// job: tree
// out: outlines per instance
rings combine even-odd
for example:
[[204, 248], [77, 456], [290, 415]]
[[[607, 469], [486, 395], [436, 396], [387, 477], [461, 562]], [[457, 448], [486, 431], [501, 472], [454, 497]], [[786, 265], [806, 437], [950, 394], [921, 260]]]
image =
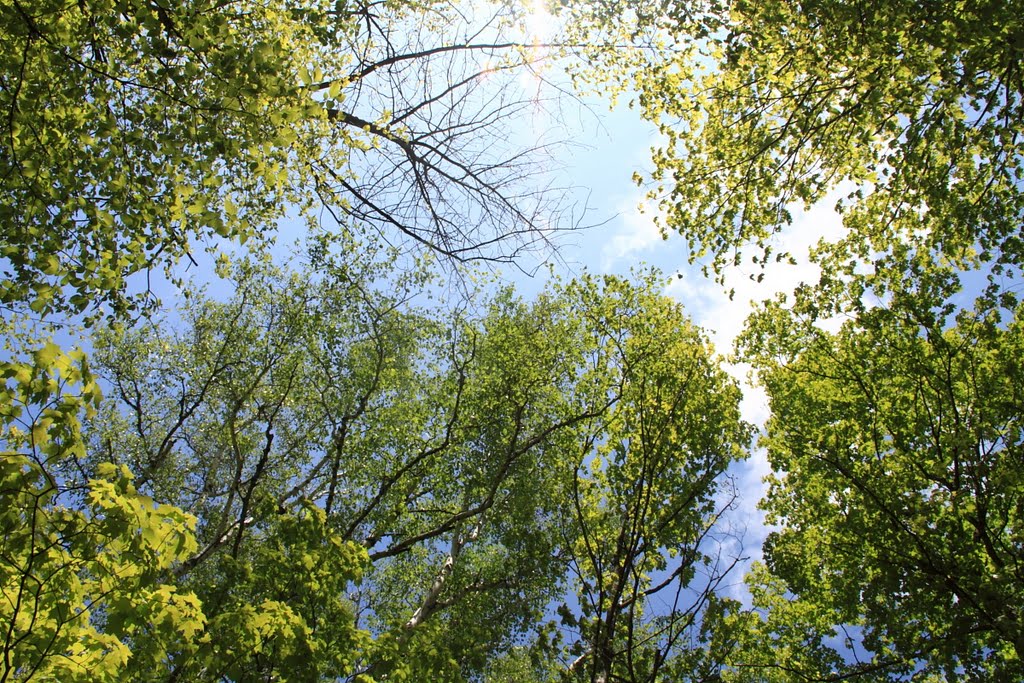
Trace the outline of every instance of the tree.
[[[663, 228], [686, 236], [694, 260], [710, 256], [709, 268], [720, 275], [753, 252], [755, 265], [783, 259], [774, 241], [796, 206], [808, 206], [838, 190], [845, 234], [837, 243], [819, 243], [813, 255], [822, 277], [766, 305], [751, 320], [741, 350], [769, 392], [773, 414], [765, 441], [775, 472], [765, 509], [780, 527], [765, 549], [771, 576], [760, 614], [750, 614], [747, 626], [805, 651], [795, 659], [779, 654], [775, 673], [794, 680], [933, 675], [1019, 678], [1021, 557], [1019, 455], [1017, 342], [1022, 210], [1022, 81], [1018, 63], [1024, 29], [1018, 3], [778, 1], [676, 6], [646, 2], [626, 30], [629, 36], [657, 36], [670, 51], [638, 53], [631, 86], [643, 115], [660, 126], [664, 143], [654, 151], [653, 196], [661, 200]], [[875, 659], [856, 667], [826, 643], [831, 632], [846, 625]], [[772, 659], [753, 638], [746, 641], [748, 665]], [[794, 624], [813, 625], [815, 641], [793, 641]], [[616, 35], [617, 27], [598, 16], [587, 26]], [[755, 670], [734, 658], [735, 672]], [[824, 323], [843, 326], [834, 334], [823, 332]]]
[[[180, 326], [120, 329], [98, 338], [95, 358], [113, 399], [89, 425], [90, 460], [113, 459], [135, 470], [143, 490], [196, 516], [198, 549], [174, 570], [177, 582], [200, 598], [209, 627], [194, 649], [166, 660], [167, 676], [199, 681], [227, 670], [229, 676], [400, 677], [461, 681], [484, 675], [514, 642], [544, 634], [545, 608], [569, 586], [594, 600], [613, 625], [605, 636], [586, 625], [580, 637], [623, 667], [624, 649], [644, 628], [664, 659], [685, 650], [680, 636], [695, 623], [715, 586], [713, 580], [687, 610], [647, 608], [661, 590], [682, 593], [700, 565], [716, 522], [716, 485], [727, 464], [739, 456], [746, 437], [737, 412], [738, 392], [717, 366], [706, 343], [676, 305], [655, 293], [655, 277], [634, 285], [615, 278], [560, 284], [527, 304], [505, 289], [487, 301], [469, 300], [447, 320], [407, 300], [426, 285], [417, 272], [379, 286], [389, 254], [355, 264], [345, 249], [315, 248], [307, 275], [290, 274], [250, 262], [236, 269], [237, 294], [222, 304], [194, 294]], [[622, 553], [587, 555], [577, 539], [583, 529], [593, 553], [621, 533]], [[678, 567], [652, 585], [645, 575], [667, 570], [658, 553], [669, 548], [679, 553]], [[334, 567], [320, 578], [295, 576], [294, 565]], [[615, 571], [624, 578], [614, 602], [589, 592], [609, 590]], [[278, 610], [261, 623], [245, 607], [261, 603]], [[536, 650], [555, 669], [558, 645]]]
[[[119, 1], [71, 2], [18, 0], [0, 6], [0, 145], [0, 221], [4, 225], [0, 304], [41, 314], [106, 310], [118, 317], [147, 303], [146, 286], [126, 282], [131, 275], [174, 264], [197, 245], [216, 244], [216, 237], [267, 242], [289, 210], [301, 212], [312, 225], [325, 216], [341, 225], [352, 222], [388, 241], [411, 240], [452, 259], [506, 259], [543, 240], [558, 226], [561, 192], [546, 192], [531, 163], [543, 148], [512, 149], [501, 129], [502, 122], [535, 105], [517, 89], [512, 73], [540, 57], [523, 49], [516, 7], [497, 7], [482, 17], [450, 2], [254, 3]], [[495, 87], [476, 87], [486, 76]]]
[[75, 486], [68, 473], [85, 453], [80, 433], [80, 417], [93, 411], [100, 394], [80, 351], [65, 355], [50, 343], [36, 350], [30, 362], [4, 362], [0, 367], [3, 384], [0, 402], [4, 451], [0, 456], [0, 528], [3, 538], [0, 571], [0, 626], [2, 633], [0, 680], [117, 681], [130, 656], [142, 666], [153, 666], [185, 644], [205, 626], [197, 596], [166, 581], [168, 568], [195, 551], [194, 518], [171, 506], [158, 505], [138, 492], [127, 469], [104, 462], [94, 468], [93, 476]]
[[681, 680], [696, 673], [691, 667], [703, 613], [715, 599], [721, 582], [741, 559], [722, 546], [720, 518], [737, 497], [724, 475], [729, 464], [742, 457], [747, 435], [738, 413], [739, 389], [714, 362], [700, 331], [686, 321], [679, 307], [658, 305], [656, 296], [610, 280], [601, 298], [582, 288], [599, 344], [611, 351], [588, 370], [617, 388], [622, 395], [611, 411], [592, 422], [576, 458], [572, 484], [574, 525], [567, 544], [576, 608], [567, 603], [559, 609], [563, 624], [575, 634], [568, 644], [570, 679], [596, 682]]
[[770, 536], [765, 550], [769, 568], [795, 595], [846, 623], [862, 628], [863, 646], [874, 655], [877, 668], [910, 676], [933, 672], [950, 678], [1019, 680], [1024, 651], [1024, 628], [1019, 609], [1024, 588], [1022, 520], [1020, 366], [1021, 324], [1016, 320], [1005, 327], [965, 311], [952, 326], [919, 320], [911, 311], [877, 306], [832, 335], [775, 306], [754, 320], [747, 341], [756, 350], [761, 376], [771, 398], [772, 416], [765, 441], [775, 474], [764, 506], [779, 529]]
[[[664, 229], [687, 237], [693, 260], [709, 254], [715, 272], [744, 258], [745, 247], [753, 247], [755, 263], [781, 258], [772, 237], [791, 220], [793, 206], [808, 206], [837, 190], [848, 194], [840, 203], [848, 233], [838, 244], [823, 246], [817, 257], [829, 274], [851, 276], [865, 259], [873, 264], [873, 277], [860, 280], [881, 297], [909, 279], [917, 283], [932, 279], [955, 288], [955, 271], [979, 270], [992, 278], [991, 299], [1006, 293], [999, 280], [1019, 272], [1022, 158], [1019, 151], [1023, 82], [1016, 64], [1023, 35], [1021, 6], [1013, 2], [940, 2], [924, 7], [900, 0], [878, 3], [772, 1], [768, 2], [704, 3], [679, 8], [651, 2], [639, 27], [671, 39], [669, 51], [639, 53], [644, 65], [630, 82], [642, 115], [659, 125], [665, 143], [654, 151], [653, 196], [661, 200]], [[835, 302], [836, 283], [826, 283], [817, 291], [840, 309], [855, 305], [862, 290], [854, 290]]]

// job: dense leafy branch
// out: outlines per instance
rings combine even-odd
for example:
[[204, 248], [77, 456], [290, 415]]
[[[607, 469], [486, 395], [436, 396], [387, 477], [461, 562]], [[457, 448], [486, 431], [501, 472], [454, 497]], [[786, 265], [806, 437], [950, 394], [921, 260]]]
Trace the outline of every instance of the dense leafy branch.
[[47, 314], [79, 313], [102, 306], [119, 316], [151, 300], [126, 279], [134, 274], [173, 265], [199, 245], [217, 245], [217, 238], [267, 241], [291, 206], [315, 223], [323, 208], [348, 224], [354, 221], [392, 241], [409, 239], [453, 258], [510, 260], [524, 249], [547, 243], [553, 230], [575, 225], [560, 223], [565, 197], [538, 169], [547, 145], [509, 143], [505, 122], [540, 105], [517, 86], [518, 74], [543, 58], [543, 49], [525, 43], [518, 8], [496, 6], [476, 14], [446, 1], [407, 6], [395, 3], [312, 3], [300, 8], [286, 1], [254, 5], [197, 0], [168, 7], [150, 1], [69, 3], [43, 0], [3, 6], [0, 137], [4, 147], [0, 184], [5, 210], [1, 305]]

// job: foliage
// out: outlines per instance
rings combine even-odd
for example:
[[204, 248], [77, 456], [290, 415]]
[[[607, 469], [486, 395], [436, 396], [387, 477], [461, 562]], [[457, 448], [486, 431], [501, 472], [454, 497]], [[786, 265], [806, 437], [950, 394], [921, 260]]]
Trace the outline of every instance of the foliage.
[[0, 530], [2, 545], [0, 620], [4, 635], [0, 678], [8, 680], [116, 681], [130, 656], [144, 666], [155, 664], [195, 636], [204, 626], [204, 616], [195, 595], [166, 581], [168, 568], [194, 552], [193, 518], [170, 506], [157, 504], [138, 492], [127, 469], [106, 462], [96, 467], [94, 477], [75, 487], [67, 475], [79, 465], [85, 446], [79, 435], [81, 414], [93, 411], [100, 393], [80, 351], [64, 354], [51, 343], [34, 352], [31, 362], [5, 362], [0, 367], [4, 382], [0, 405], [3, 451], [0, 455]]
[[[711, 645], [706, 662], [719, 664], [719, 680], [740, 683], [792, 683], [798, 681], [893, 681], [894, 661], [884, 657], [874, 658], [862, 648], [857, 627], [843, 622], [843, 616], [833, 608], [791, 595], [784, 580], [776, 576], [762, 563], [754, 563], [747, 577], [747, 584], [751, 592], [750, 605], [745, 608], [724, 601], [710, 619]], [[931, 682], [935, 679], [921, 675], [918, 679]]]
[[[375, 679], [472, 680], [488, 671], [499, 652], [542, 632], [545, 607], [571, 589], [599, 609], [576, 619], [584, 625], [565, 647], [591, 649], [619, 667], [637, 629], [648, 629], [662, 662], [680, 654], [683, 635], [698, 621], [714, 582], [684, 610], [649, 604], [662, 589], [681, 594], [704, 563], [719, 511], [715, 484], [729, 462], [741, 456], [746, 434], [738, 415], [738, 391], [717, 366], [707, 343], [676, 306], [657, 293], [658, 278], [646, 276], [638, 283], [590, 278], [555, 286], [528, 304], [505, 289], [484, 302], [472, 297], [447, 321], [408, 300], [429, 284], [415, 271], [381, 286], [379, 262], [350, 263], [347, 249], [326, 243], [312, 251], [313, 266], [305, 276], [250, 262], [235, 269], [236, 295], [220, 303], [193, 292], [180, 324], [116, 330], [99, 338], [95, 359], [113, 391], [88, 431], [94, 459], [115, 457], [136, 471], [147, 490], [197, 516], [198, 549], [175, 573], [202, 600], [209, 636], [170, 669], [197, 681], [217, 675], [207, 656], [230, 665], [229, 678], [274, 675], [311, 680], [363, 675]], [[550, 667], [570, 654], [558, 644], [534, 651]], [[624, 534], [619, 553], [594, 550], [616, 533]], [[597, 595], [612, 590], [613, 574], [621, 576], [617, 599]], [[672, 569], [660, 555], [678, 554]], [[711, 566], [715, 581], [729, 568]], [[297, 565], [324, 569], [296, 573]]]
[[3, 680], [120, 681], [182, 678], [189, 680], [248, 679], [256, 675], [278, 675], [293, 680], [318, 680], [347, 669], [366, 639], [355, 628], [351, 607], [344, 597], [344, 588], [359, 577], [366, 551], [327, 528], [323, 510], [303, 504], [287, 514], [279, 514], [274, 527], [249, 548], [222, 560], [224, 584], [180, 581], [182, 570], [197, 554], [196, 517], [140, 493], [127, 465], [92, 461], [81, 433], [81, 417], [95, 418], [100, 392], [80, 350], [65, 355], [51, 342], [33, 353], [31, 362], [5, 362], [0, 371], [5, 380], [2, 403], [4, 452], [0, 456], [3, 548], [2, 577]]
[[[407, 239], [453, 258], [509, 258], [544, 237], [538, 230], [557, 224], [559, 200], [530, 184], [539, 148], [515, 149], [488, 132], [527, 106], [510, 75], [533, 58], [515, 42], [517, 14], [513, 6], [480, 16], [450, 2], [244, 2], [117, 0], [80, 2], [7, 0], [0, 5], [0, 217], [3, 247], [0, 304], [41, 314], [106, 313], [117, 319], [150, 302], [144, 284], [128, 282], [130, 275], [169, 266], [223, 237], [265, 248], [286, 212], [300, 213], [313, 225], [325, 214], [333, 224], [355, 219], [361, 228], [393, 241]], [[473, 86], [486, 75], [494, 79], [495, 94], [480, 98]]]
[[739, 389], [716, 363], [701, 332], [685, 319], [679, 307], [659, 304], [659, 295], [610, 279], [598, 297], [585, 280], [578, 285], [600, 354], [587, 369], [605, 386], [616, 387], [619, 396], [609, 411], [593, 422], [575, 459], [572, 487], [575, 522], [568, 550], [577, 606], [566, 603], [559, 610], [563, 624], [577, 633], [569, 647], [573, 680], [610, 681], [680, 680], [686, 666], [680, 663], [690, 652], [704, 610], [739, 557], [730, 555], [719, 519], [736, 497], [723, 476], [730, 463], [742, 457], [747, 438], [738, 410]]
[[831, 335], [778, 308], [761, 313], [747, 337], [769, 336], [752, 342], [773, 409], [765, 443], [776, 474], [764, 505], [779, 528], [765, 546], [769, 566], [797, 596], [863, 629], [863, 645], [894, 669], [909, 673], [930, 671], [971, 680], [1010, 679], [1020, 674], [1024, 648], [1018, 608], [1022, 598], [1021, 459], [1021, 325], [1016, 320], [1007, 326], [964, 312], [952, 326], [922, 322], [907, 310], [876, 307]]
[[700, 49], [715, 65], [709, 70], [686, 54], [636, 74], [643, 115], [660, 125], [666, 143], [654, 152], [654, 180], [661, 186], [665, 228], [687, 236], [694, 258], [710, 253], [715, 271], [740, 260], [743, 246], [756, 243], [755, 263], [788, 256], [773, 253], [773, 235], [791, 220], [792, 206], [808, 206], [838, 189], [851, 193], [840, 204], [848, 234], [837, 244], [823, 248], [819, 256], [826, 270], [851, 276], [860, 260], [871, 260], [875, 273], [866, 283], [880, 297], [910, 279], [927, 283], [936, 265], [947, 280], [951, 270], [982, 269], [994, 282], [1017, 271], [1021, 259], [1019, 223], [1022, 214], [1020, 128], [1023, 87], [1017, 64], [1024, 28], [1021, 7], [1015, 2], [939, 2], [925, 8], [899, 0], [862, 6], [851, 2], [734, 2], [722, 19], [726, 26]]
[[[631, 64], [639, 65], [626, 86], [644, 116], [659, 126], [663, 142], [653, 153], [652, 196], [660, 201], [662, 228], [687, 237], [691, 256], [721, 277], [751, 256], [756, 266], [791, 257], [777, 251], [778, 233], [792, 221], [791, 211], [839, 193], [844, 234], [811, 252], [822, 277], [766, 304], [750, 321], [739, 357], [752, 363], [771, 400], [772, 415], [765, 442], [774, 470], [766, 508], [777, 527], [765, 550], [769, 573], [756, 574], [759, 609], [726, 617], [718, 645], [729, 651], [723, 676], [804, 680], [919, 678], [1019, 679], [1022, 650], [1019, 509], [1021, 505], [1019, 426], [1018, 288], [1021, 273], [1022, 159], [1021, 6], [1017, 2], [851, 3], [839, 0], [744, 2], [679, 6], [646, 2], [625, 29], [593, 12], [593, 27], [612, 37], [654, 36], [671, 49], [609, 61], [617, 78]], [[850, 646], [835, 645], [840, 628], [848, 628]]]
[[191, 653], [172, 662], [171, 677], [187, 680], [253, 680], [271, 678], [300, 681], [328, 680], [352, 668], [354, 656], [369, 644], [367, 634], [355, 628], [353, 609], [346, 597], [346, 586], [359, 579], [366, 560], [365, 550], [356, 544], [344, 542], [339, 535], [327, 526], [324, 511], [304, 500], [292, 511], [281, 513], [266, 533], [253, 539], [243, 553], [218, 559], [218, 583], [210, 581], [208, 576], [187, 582], [201, 599], [209, 618], [208, 628]]

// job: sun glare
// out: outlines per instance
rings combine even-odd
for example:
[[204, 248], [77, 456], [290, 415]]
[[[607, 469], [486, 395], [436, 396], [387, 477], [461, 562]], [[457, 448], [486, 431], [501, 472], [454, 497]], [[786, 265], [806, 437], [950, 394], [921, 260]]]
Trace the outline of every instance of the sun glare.
[[532, 63], [529, 68], [521, 71], [521, 78], [525, 87], [536, 91], [535, 104], [539, 104], [541, 86], [544, 79], [542, 72], [544, 68], [543, 63], [550, 53], [548, 46], [555, 38], [559, 30], [558, 19], [548, 11], [547, 0], [528, 0], [525, 4], [528, 11], [524, 19], [525, 41], [529, 47], [527, 53]]
[[546, 42], [550, 39], [555, 30], [555, 17], [547, 10], [547, 5], [545, 0], [530, 0], [529, 4], [530, 12], [526, 18], [526, 26], [530, 42], [531, 41], [534, 45]]

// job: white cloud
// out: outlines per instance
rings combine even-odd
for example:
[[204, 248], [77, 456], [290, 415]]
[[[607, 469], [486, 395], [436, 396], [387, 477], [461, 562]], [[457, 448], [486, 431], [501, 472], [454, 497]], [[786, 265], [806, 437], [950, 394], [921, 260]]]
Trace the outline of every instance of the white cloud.
[[646, 199], [638, 202], [635, 195], [630, 195], [628, 199], [622, 202], [618, 208], [619, 223], [622, 227], [611, 238], [602, 249], [602, 269], [608, 270], [616, 263], [624, 259], [635, 261], [637, 256], [658, 244], [664, 243], [661, 233], [654, 221], [655, 209]]

